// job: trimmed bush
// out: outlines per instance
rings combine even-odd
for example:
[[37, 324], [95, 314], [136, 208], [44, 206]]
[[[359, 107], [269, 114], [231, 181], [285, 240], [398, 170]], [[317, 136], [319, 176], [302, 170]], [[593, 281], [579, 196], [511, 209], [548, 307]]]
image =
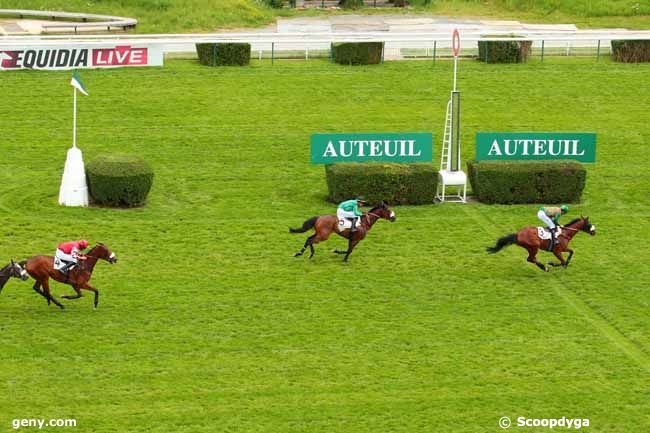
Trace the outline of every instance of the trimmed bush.
[[325, 166], [327, 183], [329, 192], [328, 200], [337, 203], [362, 194], [371, 205], [378, 203], [382, 200], [391, 205], [408, 205], [429, 204], [433, 203], [438, 180], [438, 173], [430, 163], [401, 164], [391, 163], [344, 163]]
[[341, 8], [346, 9], [355, 9], [360, 8], [364, 6], [364, 1], [362, 0], [339, 0], [338, 4]]
[[196, 48], [200, 64], [211, 66], [244, 66], [250, 64], [251, 49], [251, 45], [247, 43], [202, 43], [196, 44]]
[[582, 164], [572, 161], [471, 161], [467, 163], [470, 183], [474, 192], [481, 202], [490, 203], [508, 204], [519, 203], [579, 202], [586, 182], [586, 171]]
[[[529, 52], [532, 45], [532, 41], [478, 41], [478, 60], [488, 63], [523, 63], [527, 61]], [[517, 37], [510, 35], [494, 35], [493, 37]]]
[[123, 154], [104, 154], [89, 162], [86, 166], [86, 175], [88, 180], [89, 192], [95, 203], [106, 206], [117, 207], [134, 207], [144, 205], [147, 196], [151, 188], [154, 175], [152, 168], [143, 160], [135, 156]]
[[359, 42], [357, 43], [333, 43], [331, 46], [332, 58], [334, 62], [347, 65], [377, 64], [381, 62], [382, 58], [383, 46], [383, 42]]
[[[272, 8], [283, 8], [285, 5], [285, 0], [263, 0], [263, 3]], [[295, 0], [294, 1], [293, 3], [295, 3]], [[295, 5], [296, 4], [292, 5], [295, 6]]]
[[611, 40], [612, 53], [612, 57], [614, 61], [629, 63], [650, 62], [650, 40]]

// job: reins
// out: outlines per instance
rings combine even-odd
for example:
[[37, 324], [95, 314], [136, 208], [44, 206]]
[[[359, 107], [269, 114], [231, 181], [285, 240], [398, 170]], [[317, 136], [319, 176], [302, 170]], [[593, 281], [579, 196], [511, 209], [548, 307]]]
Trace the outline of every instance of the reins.
[[364, 215], [366, 218], [367, 223], [370, 224], [370, 221], [368, 215], [371, 215], [377, 218], [377, 219], [381, 219], [382, 218], [378, 215], [374, 213], [370, 212], [366, 212]]

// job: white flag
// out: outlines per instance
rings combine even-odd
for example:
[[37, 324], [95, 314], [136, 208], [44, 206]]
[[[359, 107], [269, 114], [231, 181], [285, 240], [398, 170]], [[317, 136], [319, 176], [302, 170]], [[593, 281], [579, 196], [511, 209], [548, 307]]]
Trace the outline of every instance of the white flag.
[[77, 70], [75, 70], [70, 84], [75, 88], [88, 97], [88, 93], [80, 79]]

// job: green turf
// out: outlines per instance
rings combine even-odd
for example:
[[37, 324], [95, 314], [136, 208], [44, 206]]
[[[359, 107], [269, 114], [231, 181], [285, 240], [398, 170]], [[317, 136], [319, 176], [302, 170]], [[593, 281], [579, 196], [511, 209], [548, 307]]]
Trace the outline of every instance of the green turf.
[[356, 10], [310, 9], [304, 10], [288, 9], [273, 9], [266, 6], [264, 0], [0, 0], [0, 9], [59, 10], [138, 18], [138, 25], [135, 31], [139, 33], [204, 32], [242, 27], [255, 27], [273, 24], [274, 20], [281, 17], [320, 16], [347, 14], [422, 14], [449, 17], [485, 18], [497, 20], [519, 20], [531, 23], [573, 23], [582, 28], [619, 27], [635, 29], [650, 29], [650, 2], [635, 0], [575, 0], [569, 1], [545, 0], [432, 0], [425, 6], [425, 0], [412, 0], [409, 8], [372, 8], [373, 0], [366, 0], [367, 7]]
[[[598, 236], [577, 235], [572, 245], [577, 252], [570, 268], [546, 274], [525, 261], [525, 251], [514, 246], [490, 257], [483, 250], [498, 237], [535, 223], [537, 206], [437, 205], [396, 208], [397, 222], [379, 222], [346, 265], [329, 251], [346, 245], [341, 238], [317, 246], [315, 259], [293, 258], [306, 236], [286, 233], [313, 215], [329, 213], [323, 167], [309, 165], [309, 138], [313, 132], [433, 131], [437, 158], [453, 71], [451, 62], [392, 62], [370, 67], [337, 66], [323, 61], [255, 61], [247, 68], [207, 68], [193, 61], [168, 61], [164, 68], [81, 71], [90, 96], [78, 98], [78, 142], [87, 161], [104, 152], [132, 152], [149, 161], [156, 173], [147, 207], [129, 210], [63, 208], [57, 205], [58, 187], [71, 137], [72, 92], [69, 72], [24, 71], [2, 74], [0, 202], [0, 263], [53, 251], [58, 242], [81, 237], [104, 242], [118, 254], [118, 264], [98, 263], [92, 282], [102, 292], [98, 311], [92, 312], [92, 296], [65, 302], [66, 312], [48, 306], [25, 282], [10, 280], [0, 298], [0, 431], [10, 431], [15, 418], [76, 418], [78, 428], [46, 430], [89, 432], [405, 432], [497, 432], [500, 416], [540, 418], [590, 418], [592, 433], [642, 433], [650, 431], [650, 329], [648, 297], [649, 147], [648, 101], [650, 64], [619, 64], [591, 59], [535, 61], [524, 65], [488, 65], [474, 61], [461, 61], [458, 84], [463, 96], [463, 157], [473, 157], [474, 134], [479, 131], [592, 131], [598, 134], [597, 163], [590, 165], [583, 203], [571, 206], [569, 217], [585, 214], [598, 226]], [[56, 297], [70, 290], [55, 283]], [[511, 428], [521, 432], [550, 430]]]

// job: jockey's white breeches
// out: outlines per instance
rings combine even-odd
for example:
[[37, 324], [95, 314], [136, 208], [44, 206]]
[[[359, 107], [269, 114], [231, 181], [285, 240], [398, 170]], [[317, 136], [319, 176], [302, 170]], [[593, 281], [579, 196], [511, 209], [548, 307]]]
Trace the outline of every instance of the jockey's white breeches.
[[351, 219], [360, 218], [354, 212], [346, 211], [340, 208], [337, 208], [337, 216], [339, 219], [346, 218], [353, 218]]
[[548, 217], [544, 211], [540, 210], [539, 210], [537, 214], [537, 217], [548, 226], [551, 230], [556, 228], [556, 225], [551, 218]]
[[65, 262], [69, 262], [78, 263], [78, 261], [76, 258], [69, 254], [64, 253], [61, 249], [57, 249], [55, 255], [57, 258]]

